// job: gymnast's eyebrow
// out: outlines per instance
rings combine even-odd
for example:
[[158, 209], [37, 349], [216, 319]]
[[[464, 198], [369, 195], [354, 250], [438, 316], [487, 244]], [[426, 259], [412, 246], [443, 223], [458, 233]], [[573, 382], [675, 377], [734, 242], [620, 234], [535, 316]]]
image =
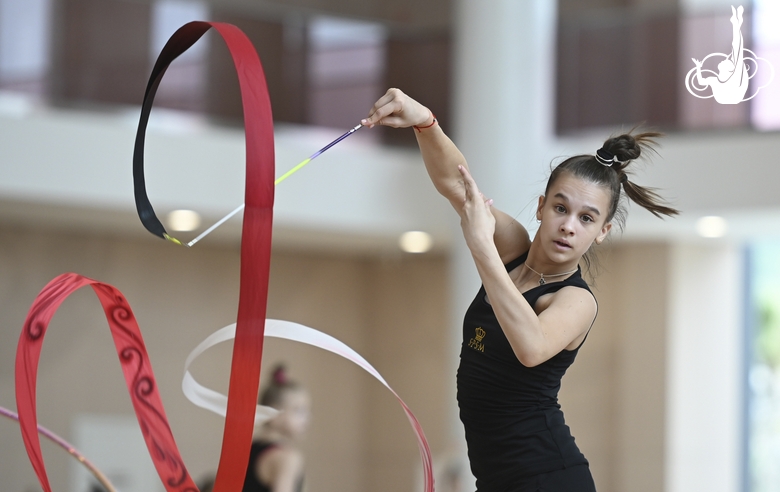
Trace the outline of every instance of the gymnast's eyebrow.
[[[596, 215], [601, 216], [600, 212], [596, 207], [588, 205], [584, 205], [585, 209], [592, 212]], [[569, 198], [564, 194], [560, 192], [559, 192], [554, 195], [554, 197], [559, 198], [568, 203], [569, 202]]]

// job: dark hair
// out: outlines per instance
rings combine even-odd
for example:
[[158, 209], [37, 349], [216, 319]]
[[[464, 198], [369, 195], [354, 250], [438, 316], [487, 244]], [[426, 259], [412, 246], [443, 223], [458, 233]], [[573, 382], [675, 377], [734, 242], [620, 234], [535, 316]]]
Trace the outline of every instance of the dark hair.
[[267, 387], [262, 392], [259, 401], [260, 405], [267, 406], [278, 409], [282, 404], [283, 397], [288, 391], [301, 389], [302, 385], [288, 379], [286, 369], [283, 364], [278, 364], [273, 371], [271, 379]]
[[[627, 213], [621, 191], [621, 186], [625, 197], [647, 210], [657, 217], [678, 215], [679, 211], [666, 204], [662, 197], [652, 188], [640, 186], [630, 181], [627, 169], [631, 162], [639, 158], [643, 151], [654, 151], [657, 144], [656, 139], [664, 135], [657, 132], [646, 132], [633, 134], [633, 129], [627, 133], [608, 138], [595, 155], [579, 155], [568, 158], [553, 169], [546, 185], [545, 196], [549, 195], [549, 190], [560, 176], [568, 174], [602, 186], [610, 191], [610, 203], [605, 223], [612, 221], [621, 231], [624, 226]], [[591, 258], [587, 253], [583, 258], [589, 269], [591, 265]]]

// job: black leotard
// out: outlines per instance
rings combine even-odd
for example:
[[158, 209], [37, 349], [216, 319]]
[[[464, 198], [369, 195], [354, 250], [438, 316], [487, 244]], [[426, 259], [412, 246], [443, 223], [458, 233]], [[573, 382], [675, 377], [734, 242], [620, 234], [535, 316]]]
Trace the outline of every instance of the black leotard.
[[[271, 488], [258, 479], [256, 470], [257, 463], [264, 453], [277, 446], [277, 444], [263, 441], [253, 441], [251, 446], [250, 457], [242, 492], [271, 492]], [[302, 490], [303, 482], [302, 476], [296, 490], [299, 492]]]
[[[579, 349], [562, 351], [545, 362], [533, 368], [525, 367], [519, 362], [497, 320], [483, 286], [467, 311], [464, 322], [463, 337], [457, 380], [460, 416], [465, 428], [470, 464], [480, 492], [509, 491], [526, 477], [588, 463], [577, 447], [564, 420], [557, 397], [562, 377], [574, 360]], [[535, 287], [522, 294], [532, 307], [542, 295], [558, 291], [563, 287], [574, 286], [590, 291], [579, 270], [564, 280]], [[527, 253], [506, 265], [508, 272], [522, 264], [527, 257]]]

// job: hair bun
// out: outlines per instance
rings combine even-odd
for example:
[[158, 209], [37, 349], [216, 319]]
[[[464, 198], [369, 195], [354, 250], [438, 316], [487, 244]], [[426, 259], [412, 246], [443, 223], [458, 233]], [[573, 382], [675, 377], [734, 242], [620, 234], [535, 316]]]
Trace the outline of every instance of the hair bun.
[[282, 362], [273, 367], [270, 378], [265, 388], [261, 391], [259, 401], [261, 405], [273, 407], [278, 409], [282, 403], [283, 397], [287, 392], [295, 390], [304, 389], [299, 383], [289, 378], [285, 365]]
[[282, 365], [278, 365], [274, 370], [272, 374], [272, 379], [274, 385], [283, 386], [288, 383], [288, 379], [285, 367]]
[[603, 148], [616, 157], [618, 161], [624, 162], [636, 159], [641, 155], [641, 143], [633, 136], [629, 134], [623, 134], [616, 137], [612, 137], [604, 142]]
[[645, 132], [636, 134], [632, 134], [633, 128], [631, 132], [612, 137], [606, 140], [603, 145], [603, 148], [614, 155], [620, 162], [625, 162], [639, 158], [643, 150], [655, 150], [654, 148], [657, 144], [656, 140], [664, 135], [659, 132]]

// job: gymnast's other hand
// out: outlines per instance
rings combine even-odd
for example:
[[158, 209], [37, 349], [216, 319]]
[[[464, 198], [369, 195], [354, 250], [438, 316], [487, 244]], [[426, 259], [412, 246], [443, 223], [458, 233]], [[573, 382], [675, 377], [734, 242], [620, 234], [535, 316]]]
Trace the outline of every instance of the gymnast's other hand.
[[461, 225], [466, 242], [470, 250], [475, 253], [483, 248], [489, 247], [496, 248], [493, 241], [496, 221], [491, 209], [493, 199], [486, 199], [479, 190], [475, 181], [465, 166], [459, 166], [458, 169], [462, 176], [465, 192], [464, 205], [459, 211], [461, 219]]
[[398, 89], [392, 87], [380, 98], [376, 102], [370, 111], [368, 118], [361, 120], [361, 124], [370, 128], [374, 127], [376, 124], [398, 128], [405, 128], [415, 126], [424, 126], [432, 122], [433, 118], [432, 112], [427, 108]]

